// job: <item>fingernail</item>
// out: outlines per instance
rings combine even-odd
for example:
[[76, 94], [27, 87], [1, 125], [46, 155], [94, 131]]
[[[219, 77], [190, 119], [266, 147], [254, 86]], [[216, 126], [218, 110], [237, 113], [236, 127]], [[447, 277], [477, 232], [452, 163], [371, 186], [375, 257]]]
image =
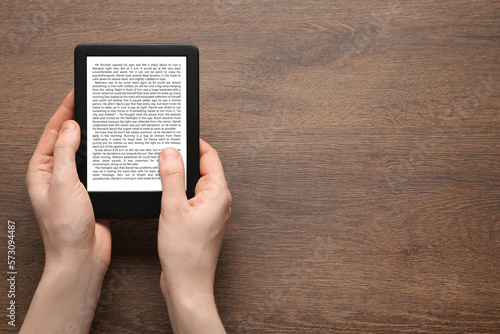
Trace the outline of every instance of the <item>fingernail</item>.
[[166, 148], [162, 153], [162, 159], [173, 158], [177, 158], [179, 154], [178, 150], [171, 148]]
[[75, 122], [65, 122], [62, 127], [62, 131], [72, 131], [76, 129], [76, 127], [74, 123]]

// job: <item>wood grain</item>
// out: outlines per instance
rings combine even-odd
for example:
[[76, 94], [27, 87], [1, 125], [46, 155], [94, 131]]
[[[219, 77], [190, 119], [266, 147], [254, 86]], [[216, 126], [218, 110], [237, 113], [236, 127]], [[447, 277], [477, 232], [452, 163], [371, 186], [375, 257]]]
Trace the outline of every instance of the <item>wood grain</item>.
[[[3, 1], [0, 5], [1, 47], [0, 118], [0, 215], [2, 220], [1, 249], [6, 250], [6, 220], [17, 222], [18, 276], [18, 324], [22, 323], [44, 266], [43, 244], [28, 199], [25, 183], [26, 167], [45, 124], [73, 84], [73, 46], [86, 42], [192, 42], [200, 47], [201, 135], [220, 152], [233, 198], [232, 216], [220, 257], [215, 286], [219, 313], [229, 333], [500, 333], [500, 93], [500, 3], [496, 1], [381, 1], [157, 1]], [[113, 247], [112, 260], [91, 333], [163, 333], [171, 330], [159, 286], [160, 267], [156, 251], [157, 221], [112, 221]], [[2, 278], [0, 332], [18, 332], [5, 323], [6, 281]], [[6, 260], [0, 265], [5, 276]]]

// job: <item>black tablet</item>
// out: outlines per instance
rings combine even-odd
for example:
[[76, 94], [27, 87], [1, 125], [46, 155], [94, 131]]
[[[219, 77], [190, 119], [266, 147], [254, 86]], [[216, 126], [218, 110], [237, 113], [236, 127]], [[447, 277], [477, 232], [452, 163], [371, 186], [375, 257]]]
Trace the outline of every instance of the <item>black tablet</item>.
[[162, 187], [159, 171], [159, 154], [165, 147], [173, 147], [179, 150], [185, 166], [185, 187], [188, 198], [194, 196], [194, 189], [199, 176], [199, 54], [196, 46], [189, 44], [80, 44], [75, 49], [75, 119], [81, 127], [81, 144], [76, 156], [78, 173], [90, 196], [96, 218], [155, 218], [159, 217]]

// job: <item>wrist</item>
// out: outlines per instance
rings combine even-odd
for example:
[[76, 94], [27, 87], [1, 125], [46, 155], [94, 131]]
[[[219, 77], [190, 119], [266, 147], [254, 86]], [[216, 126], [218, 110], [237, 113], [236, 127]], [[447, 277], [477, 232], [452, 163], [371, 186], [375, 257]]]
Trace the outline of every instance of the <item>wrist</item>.
[[84, 265], [80, 267], [60, 264], [56, 265], [46, 265], [43, 274], [34, 296], [21, 330], [21, 333], [47, 332], [64, 332], [77, 330], [83, 333], [87, 332], [90, 328], [95, 310], [98, 302], [104, 275], [100, 271], [90, 269]]
[[82, 275], [87, 276], [97, 277], [102, 279], [105, 275], [110, 264], [95, 259], [95, 258], [90, 251], [85, 251], [70, 249], [64, 249], [64, 250], [54, 254], [54, 253], [46, 251], [46, 258], [44, 270], [44, 273], [64, 275], [68, 276], [79, 277]]
[[213, 311], [216, 311], [216, 307], [214, 295], [212, 293], [194, 294], [176, 294], [169, 291], [168, 294], [167, 307], [175, 307], [176, 309], [191, 313], [195, 312], [201, 309]]
[[50, 265], [46, 264], [40, 283], [39, 287], [42, 287], [45, 291], [49, 291], [61, 301], [65, 302], [61, 304], [70, 304], [77, 307], [85, 307], [85, 309], [91, 309], [93, 313], [99, 299], [100, 294], [105, 273], [102, 269], [86, 264], [60, 264], [56, 265]]
[[85, 304], [91, 304], [94, 299], [96, 305], [101, 289], [103, 280], [107, 270], [108, 266], [94, 263], [89, 255], [81, 254], [77, 256], [69, 256], [70, 254], [66, 252], [66, 256], [57, 256], [59, 257], [46, 256], [46, 261], [40, 285], [49, 286], [51, 290], [57, 291], [61, 298], [67, 298], [66, 294], [77, 296], [80, 295], [87, 295], [91, 297], [86, 299]]
[[175, 333], [225, 333], [225, 331], [218, 314], [213, 293], [187, 294], [177, 294], [168, 292], [167, 303], [169, 316]]
[[76, 288], [97, 288], [100, 290], [101, 285], [107, 270], [107, 268], [79, 262], [67, 263], [62, 262], [58, 263], [54, 263], [53, 261], [46, 261], [42, 277], [42, 280], [67, 283]]

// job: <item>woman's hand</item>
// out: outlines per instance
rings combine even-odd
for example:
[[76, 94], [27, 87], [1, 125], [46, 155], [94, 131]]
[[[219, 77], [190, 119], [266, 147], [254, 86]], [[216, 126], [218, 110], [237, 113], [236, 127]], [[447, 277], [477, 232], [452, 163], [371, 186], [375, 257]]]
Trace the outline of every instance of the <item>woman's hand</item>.
[[189, 200], [186, 198], [184, 182], [184, 169], [181, 156], [176, 149], [168, 148], [160, 154], [160, 172], [163, 184], [162, 207], [159, 221], [158, 246], [160, 261], [162, 266], [161, 287], [166, 300], [172, 325], [176, 333], [225, 333], [216, 310], [213, 292], [214, 277], [220, 249], [231, 210], [231, 196], [226, 183], [222, 166], [216, 151], [204, 141], [200, 140], [200, 177], [195, 190], [195, 196]]
[[29, 195], [40, 229], [44, 243], [46, 259], [44, 272], [20, 333], [51, 332], [63, 332], [71, 328], [78, 330], [74, 332], [88, 332], [99, 296], [103, 278], [110, 263], [111, 249], [111, 236], [107, 221], [96, 221], [90, 199], [85, 188], [79, 179], [76, 168], [75, 155], [80, 143], [80, 128], [74, 120], [74, 94], [72, 90], [46, 126], [29, 165], [26, 179]]

